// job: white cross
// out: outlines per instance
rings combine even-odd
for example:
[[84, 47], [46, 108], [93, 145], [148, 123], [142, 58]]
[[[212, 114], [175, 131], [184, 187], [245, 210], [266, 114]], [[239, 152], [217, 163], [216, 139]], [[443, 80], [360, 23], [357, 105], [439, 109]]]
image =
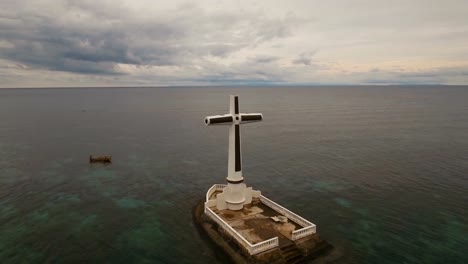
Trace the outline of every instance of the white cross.
[[262, 113], [239, 113], [239, 101], [237, 95], [230, 95], [230, 109], [229, 114], [212, 116], [205, 117], [205, 125], [230, 125], [229, 142], [228, 172], [227, 181], [230, 184], [239, 184], [243, 182], [242, 169], [241, 137], [240, 134], [240, 124], [262, 121], [263, 117]]

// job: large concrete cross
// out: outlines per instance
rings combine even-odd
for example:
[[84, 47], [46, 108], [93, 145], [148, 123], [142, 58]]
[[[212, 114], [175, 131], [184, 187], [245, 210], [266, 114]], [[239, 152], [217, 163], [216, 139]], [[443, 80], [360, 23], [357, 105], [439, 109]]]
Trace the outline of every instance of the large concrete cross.
[[237, 95], [230, 95], [230, 110], [228, 114], [205, 117], [205, 125], [230, 125], [229, 136], [229, 147], [228, 170], [227, 183], [233, 185], [243, 183], [242, 168], [241, 139], [240, 132], [240, 124], [262, 121], [263, 117], [261, 113], [240, 113], [239, 108], [239, 100]]

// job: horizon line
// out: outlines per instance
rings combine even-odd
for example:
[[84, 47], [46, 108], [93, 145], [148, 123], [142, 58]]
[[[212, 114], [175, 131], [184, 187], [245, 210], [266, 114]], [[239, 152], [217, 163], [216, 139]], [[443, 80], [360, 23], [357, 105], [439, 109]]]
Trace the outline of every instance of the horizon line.
[[18, 87], [0, 87], [0, 89], [66, 89], [89, 88], [207, 88], [211, 87], [226, 88], [243, 88], [254, 87], [259, 88], [300, 87], [334, 87], [338, 86], [345, 87], [405, 87], [430, 86], [454, 86], [452, 87], [461, 86], [468, 86], [468, 84], [268, 84], [264, 85], [256, 84], [245, 84], [241, 85], [235, 84], [219, 85], [215, 85], [209, 84], [211, 85], [156, 85], [152, 86], [148, 85], [140, 86], [54, 86]]

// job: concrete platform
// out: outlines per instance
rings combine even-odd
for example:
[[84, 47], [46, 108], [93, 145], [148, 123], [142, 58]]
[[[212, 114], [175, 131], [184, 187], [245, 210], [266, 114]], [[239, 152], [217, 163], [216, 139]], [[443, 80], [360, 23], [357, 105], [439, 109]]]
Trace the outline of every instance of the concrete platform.
[[[253, 264], [275, 264], [308, 263], [324, 263], [333, 262], [337, 258], [333, 252], [333, 247], [326, 241], [320, 238], [319, 234], [314, 234], [301, 239], [294, 242], [288, 239], [283, 233], [290, 230], [291, 226], [275, 222], [268, 217], [277, 215], [277, 213], [257, 200], [249, 207], [235, 213], [224, 210], [215, 213], [234, 225], [236, 230], [246, 237], [251, 242], [256, 242], [256, 238], [262, 240], [278, 236], [279, 240], [280, 246], [276, 248], [255, 255], [251, 255], [241, 246], [215, 222], [203, 212], [205, 203], [201, 201], [194, 207], [193, 214], [195, 225], [200, 233], [201, 237], [213, 246], [213, 252], [219, 261], [226, 263], [244, 264], [248, 263]], [[290, 221], [288, 223], [294, 225], [294, 228], [301, 228]], [[255, 231], [251, 230], [255, 227]]]
[[293, 243], [291, 239], [291, 232], [297, 229], [303, 228], [289, 219], [287, 223], [276, 222], [270, 218], [280, 214], [262, 203], [261, 203], [259, 199], [254, 198], [252, 204], [244, 206], [244, 209], [238, 211], [224, 210], [219, 211], [214, 207], [210, 208], [219, 216], [251, 243], [253, 244], [273, 238], [278, 237], [280, 247]]

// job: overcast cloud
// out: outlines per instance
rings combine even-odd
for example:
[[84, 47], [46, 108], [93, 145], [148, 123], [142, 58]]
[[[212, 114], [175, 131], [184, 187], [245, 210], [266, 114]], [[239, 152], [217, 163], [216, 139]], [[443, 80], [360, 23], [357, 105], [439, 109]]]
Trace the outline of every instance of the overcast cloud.
[[162, 1], [56, 1], [48, 0], [20, 1], [1, 0], [0, 7], [0, 87], [87, 86], [159, 86], [163, 85], [324, 84], [468, 84], [468, 2], [464, 0], [435, 1], [431, 0], [395, 1], [362, 0], [348, 1]]

